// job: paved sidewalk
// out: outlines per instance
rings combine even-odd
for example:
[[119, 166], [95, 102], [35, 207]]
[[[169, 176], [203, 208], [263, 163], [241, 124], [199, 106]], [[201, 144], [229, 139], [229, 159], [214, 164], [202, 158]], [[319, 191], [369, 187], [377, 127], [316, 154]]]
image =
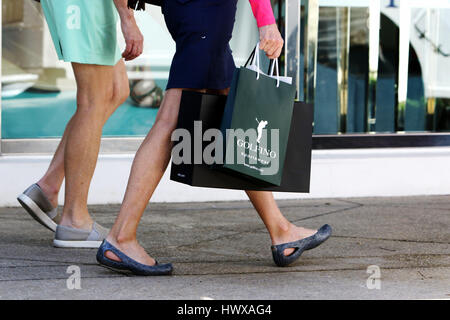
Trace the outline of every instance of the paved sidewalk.
[[[408, 299], [416, 298], [450, 299], [450, 196], [445, 196], [425, 197], [300, 200], [279, 201], [279, 205], [289, 219], [305, 227], [316, 228], [325, 223], [332, 225], [335, 234], [321, 247], [304, 253], [301, 259], [290, 268], [276, 268], [272, 262], [269, 237], [249, 202], [230, 202], [167, 204], [152, 204], [145, 214], [139, 232], [140, 239], [148, 251], [162, 262], [173, 262], [176, 269], [172, 277], [127, 277], [97, 266], [93, 249], [56, 249], [51, 246], [52, 233], [39, 225], [20, 208], [0, 208], [0, 299], [199, 299], [203, 298], [224, 299]], [[110, 227], [118, 210], [118, 205], [89, 207], [98, 222]], [[81, 273], [81, 289], [68, 290], [67, 285], [67, 268], [72, 265], [79, 266]], [[381, 275], [381, 289], [367, 289], [368, 276], [367, 268], [372, 265], [379, 266]]]

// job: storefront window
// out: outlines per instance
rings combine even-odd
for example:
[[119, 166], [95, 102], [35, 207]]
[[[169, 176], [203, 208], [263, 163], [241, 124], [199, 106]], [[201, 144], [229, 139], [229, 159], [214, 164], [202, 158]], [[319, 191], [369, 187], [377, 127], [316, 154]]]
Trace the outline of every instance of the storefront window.
[[[54, 47], [39, 4], [29, 0], [3, 0], [2, 47], [2, 139], [29, 139], [61, 137], [66, 124], [75, 111], [76, 105], [76, 88], [73, 74], [70, 64], [58, 61]], [[154, 20], [149, 14], [137, 14], [139, 23], [146, 34], [151, 34], [153, 50], [146, 50], [142, 58], [135, 62], [127, 65], [130, 75], [130, 82], [135, 95], [122, 105], [107, 122], [103, 132], [104, 136], [141, 136], [146, 134], [154, 121], [157, 110], [158, 96], [163, 91], [155, 91], [155, 95], [148, 97], [146, 92], [155, 88], [164, 88], [167, 82], [168, 70], [174, 50], [174, 46], [165, 29], [160, 17], [156, 12]]]
[[378, 3], [374, 1], [346, 1], [320, 0], [318, 45], [315, 104], [315, 120], [314, 133], [319, 134], [330, 134], [418, 132], [450, 132], [450, 105], [449, 101], [450, 83], [448, 75], [450, 68], [450, 42], [446, 36], [450, 31], [450, 1], [393, 1], [383, 0]]
[[[76, 109], [76, 87], [71, 65], [58, 60], [40, 4], [30, 0], [3, 0], [2, 5], [3, 12], [2, 31], [2, 81], [1, 138], [5, 141], [12, 139], [35, 139], [58, 138], [62, 136], [65, 126]], [[143, 55], [134, 61], [127, 63], [128, 75], [130, 79], [131, 96], [108, 120], [103, 131], [103, 137], [141, 137], [146, 135], [153, 124], [158, 110], [158, 106], [167, 83], [170, 65], [175, 49], [175, 44], [167, 31], [161, 9], [155, 6], [147, 6], [146, 12], [136, 12], [135, 16], [145, 39]], [[242, 1], [239, 5], [236, 22], [236, 31], [232, 41], [233, 53], [237, 64], [243, 64], [257, 40], [257, 29], [248, 2]], [[119, 31], [121, 47], [124, 47], [123, 40]]]
[[[330, 135], [418, 133], [442, 133], [450, 131], [450, 41], [447, 35], [450, 31], [450, 0], [272, 0], [275, 15], [287, 45], [281, 58], [281, 65], [287, 74], [294, 77], [298, 90], [298, 99], [315, 103], [314, 131], [316, 135]], [[0, 123], [2, 144], [9, 141], [30, 141], [60, 138], [68, 121], [76, 109], [76, 87], [70, 63], [59, 62], [39, 3], [29, 0], [2, 0], [2, 98]], [[133, 94], [109, 119], [103, 130], [103, 138], [143, 138], [153, 125], [158, 109], [158, 104], [164, 91], [175, 46], [165, 26], [164, 19], [158, 7], [148, 6], [146, 12], [136, 13], [137, 20], [146, 40], [144, 54], [136, 60], [126, 64]], [[238, 1], [238, 12], [231, 46], [237, 66], [242, 65], [258, 39], [258, 33], [248, 1]]]

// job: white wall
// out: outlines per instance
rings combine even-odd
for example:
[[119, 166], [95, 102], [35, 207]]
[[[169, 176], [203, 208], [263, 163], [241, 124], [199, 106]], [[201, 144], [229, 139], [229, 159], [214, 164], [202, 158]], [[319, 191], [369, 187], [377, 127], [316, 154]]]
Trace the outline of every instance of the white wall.
[[[450, 194], [450, 146], [429, 148], [370, 149], [350, 150], [319, 150], [313, 152], [311, 194], [278, 193], [274, 196], [278, 199], [341, 197], [393, 196], [432, 195]], [[22, 156], [0, 156], [0, 206], [17, 206], [16, 196], [41, 176], [49, 164], [50, 156]], [[89, 200], [89, 204], [121, 203], [133, 157], [129, 155], [101, 155], [97, 167], [91, 187]], [[152, 200], [156, 202], [180, 202], [203, 201], [238, 200], [246, 199], [243, 191], [196, 188], [180, 184], [169, 180], [169, 171], [167, 171]], [[60, 203], [63, 203], [63, 192], [60, 193]]]

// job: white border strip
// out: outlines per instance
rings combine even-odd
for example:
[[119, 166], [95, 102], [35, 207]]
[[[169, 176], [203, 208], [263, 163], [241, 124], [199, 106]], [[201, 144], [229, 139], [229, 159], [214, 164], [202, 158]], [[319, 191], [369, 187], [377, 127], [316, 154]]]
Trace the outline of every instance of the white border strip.
[[[448, 167], [450, 160], [450, 147], [433, 147], [429, 148], [356, 149], [346, 150], [317, 150], [313, 152], [311, 188], [311, 194], [291, 193], [276, 193], [275, 198], [280, 199], [354, 197], [433, 195], [450, 194], [450, 171]], [[49, 155], [29, 156], [0, 156], [0, 206], [17, 206], [16, 196], [32, 183], [37, 181], [46, 169], [51, 159]], [[89, 204], [118, 204], [122, 201], [134, 155], [130, 154], [100, 155], [90, 191]], [[192, 187], [170, 181], [170, 168], [166, 172], [152, 199], [155, 202], [229, 201], [246, 199], [244, 191]], [[60, 196], [60, 204], [64, 201], [62, 189]]]

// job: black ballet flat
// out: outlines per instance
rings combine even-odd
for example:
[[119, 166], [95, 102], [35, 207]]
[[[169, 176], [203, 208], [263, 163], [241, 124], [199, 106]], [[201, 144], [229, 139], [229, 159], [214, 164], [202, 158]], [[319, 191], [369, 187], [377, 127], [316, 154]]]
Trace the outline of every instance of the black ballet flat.
[[[324, 224], [314, 235], [297, 241], [276, 245], [271, 246], [273, 258], [276, 265], [280, 267], [285, 267], [297, 260], [305, 250], [309, 250], [314, 248], [318, 246], [327, 240], [331, 236], [332, 232], [332, 228], [328, 224]], [[287, 256], [284, 254], [284, 250], [290, 248], [295, 249], [293, 253]]]
[[[153, 276], [168, 275], [172, 274], [173, 268], [171, 263], [164, 264], [158, 264], [158, 262], [153, 266], [145, 265], [138, 262], [129, 257], [122, 252], [107, 241], [105, 239], [99, 248], [96, 256], [97, 260], [100, 265], [120, 273], [143, 276]], [[105, 254], [108, 251], [110, 251], [116, 255], [122, 261], [117, 261], [107, 258]]]

